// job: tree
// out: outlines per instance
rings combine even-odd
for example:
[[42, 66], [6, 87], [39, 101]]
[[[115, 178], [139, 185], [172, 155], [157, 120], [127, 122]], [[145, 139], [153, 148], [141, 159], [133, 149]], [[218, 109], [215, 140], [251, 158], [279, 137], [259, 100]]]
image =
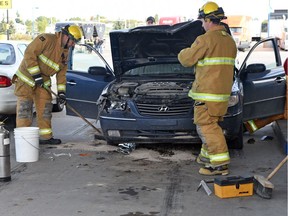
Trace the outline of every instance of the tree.
[[84, 20], [83, 20], [79, 17], [73, 17], [75, 18], [70, 18], [69, 21], [86, 21]]
[[123, 29], [125, 26], [125, 22], [120, 20], [118, 20], [114, 22], [113, 25], [113, 29], [118, 30], [119, 29]]
[[27, 33], [31, 32], [30, 33], [32, 32], [32, 28], [33, 22], [30, 20], [26, 20], [25, 24], [27, 28]]
[[[46, 17], [42, 16], [41, 16], [37, 18], [36, 21], [37, 24], [36, 24], [38, 32], [40, 33], [44, 33], [46, 29], [46, 28], [48, 25], [50, 19]], [[37, 32], [36, 29], [35, 32]]]
[[8, 31], [9, 35], [14, 34], [15, 34], [15, 30], [16, 32], [14, 23], [11, 19], [11, 21], [9, 21]]

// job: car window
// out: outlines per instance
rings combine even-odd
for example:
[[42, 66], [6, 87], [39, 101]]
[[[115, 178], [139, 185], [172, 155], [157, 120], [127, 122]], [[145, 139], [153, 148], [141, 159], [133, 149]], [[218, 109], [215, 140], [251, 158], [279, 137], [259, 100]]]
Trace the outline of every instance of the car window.
[[27, 47], [27, 45], [25, 44], [18, 44], [17, 48], [18, 46], [18, 49], [22, 55], [23, 57], [24, 55], [24, 53]]
[[[259, 63], [261, 63], [265, 64], [267, 70], [274, 68], [277, 66], [276, 58], [272, 41], [270, 40], [261, 44], [252, 52], [247, 61], [247, 65]], [[258, 57], [261, 56], [261, 58]], [[261, 51], [261, 55], [260, 53]]]
[[15, 52], [14, 47], [10, 44], [0, 43], [0, 65], [10, 65], [14, 64], [16, 60], [15, 56]]
[[193, 75], [194, 73], [194, 67], [184, 67], [180, 64], [160, 64], [156, 65], [152, 65], [144, 66], [132, 69], [126, 72], [125, 71], [125, 75], [143, 76], [144, 75], [163, 75], [176, 74], [183, 75], [188, 74]]
[[73, 51], [72, 58], [72, 68], [73, 70], [85, 73], [89, 73], [88, 72], [89, 67], [95, 66], [104, 67], [106, 66], [104, 62], [100, 58], [94, 51], [87, 48], [86, 46], [76, 45]]

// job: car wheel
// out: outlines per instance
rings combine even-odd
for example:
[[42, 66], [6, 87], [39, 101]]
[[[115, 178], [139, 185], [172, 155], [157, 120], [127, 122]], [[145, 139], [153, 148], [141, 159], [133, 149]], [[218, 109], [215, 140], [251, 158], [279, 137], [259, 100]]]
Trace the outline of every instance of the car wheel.
[[61, 112], [64, 108], [65, 104], [64, 103], [60, 103], [58, 99], [56, 99], [56, 104], [53, 104], [53, 107], [52, 112]]
[[242, 149], [243, 147], [243, 124], [241, 124], [240, 128], [239, 126], [239, 131], [237, 135], [232, 138], [227, 139], [227, 144], [229, 149]]

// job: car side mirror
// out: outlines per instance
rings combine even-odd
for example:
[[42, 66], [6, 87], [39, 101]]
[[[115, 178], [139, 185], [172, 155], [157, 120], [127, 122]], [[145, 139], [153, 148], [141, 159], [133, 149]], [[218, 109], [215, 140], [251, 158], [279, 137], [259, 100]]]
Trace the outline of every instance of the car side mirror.
[[246, 71], [248, 73], [260, 73], [266, 71], [266, 67], [265, 64], [260, 64], [256, 63], [258, 64], [251, 64], [247, 66]]
[[88, 74], [95, 75], [109, 75], [109, 73], [105, 67], [93, 66], [91, 67], [89, 67], [88, 72]]

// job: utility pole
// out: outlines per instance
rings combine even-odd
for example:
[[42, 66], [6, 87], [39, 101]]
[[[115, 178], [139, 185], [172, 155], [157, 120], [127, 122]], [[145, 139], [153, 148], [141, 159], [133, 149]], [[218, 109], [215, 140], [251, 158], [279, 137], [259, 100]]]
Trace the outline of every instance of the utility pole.
[[9, 40], [9, 16], [8, 9], [11, 9], [12, 7], [12, 0], [7, 0], [3, 1], [5, 0], [0, 0], [0, 9], [7, 9], [7, 21], [6, 26], [7, 40]]

